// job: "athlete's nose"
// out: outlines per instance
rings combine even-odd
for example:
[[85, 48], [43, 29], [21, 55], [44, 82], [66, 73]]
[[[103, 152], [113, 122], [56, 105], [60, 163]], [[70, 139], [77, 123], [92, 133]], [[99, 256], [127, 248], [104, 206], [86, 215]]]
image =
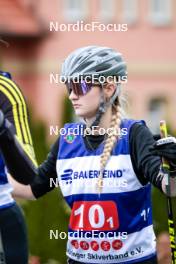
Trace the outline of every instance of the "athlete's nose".
[[76, 94], [75, 94], [73, 90], [72, 90], [69, 96], [69, 99], [72, 100], [79, 99], [79, 96]]

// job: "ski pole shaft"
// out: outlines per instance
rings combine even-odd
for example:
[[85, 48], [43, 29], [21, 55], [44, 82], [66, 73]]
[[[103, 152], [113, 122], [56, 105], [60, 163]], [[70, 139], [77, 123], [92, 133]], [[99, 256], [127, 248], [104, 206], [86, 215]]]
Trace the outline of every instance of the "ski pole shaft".
[[1, 234], [1, 229], [0, 231], [0, 264], [6, 264], [5, 257], [4, 249], [3, 246]]
[[[176, 249], [175, 234], [174, 221], [172, 207], [172, 202], [171, 197], [167, 196], [167, 206], [168, 220], [168, 224], [169, 232], [170, 242], [172, 258], [172, 264], [176, 264]], [[167, 183], [169, 186], [169, 173], [170, 167], [168, 162], [163, 156], [162, 161], [162, 166], [167, 176]], [[161, 138], [166, 137], [167, 137], [167, 128], [166, 123], [163, 119], [161, 122], [160, 120], [160, 130]], [[168, 186], [165, 187], [168, 188]]]

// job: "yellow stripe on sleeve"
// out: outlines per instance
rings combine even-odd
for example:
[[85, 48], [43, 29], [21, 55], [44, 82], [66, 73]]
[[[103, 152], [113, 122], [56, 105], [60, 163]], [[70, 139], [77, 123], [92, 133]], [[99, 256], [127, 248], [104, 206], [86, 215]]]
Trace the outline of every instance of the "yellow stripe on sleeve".
[[[11, 102], [10, 97], [14, 98], [16, 102], [15, 104], [16, 105], [12, 104], [12, 108], [13, 106], [17, 109], [17, 114], [19, 108], [19, 121], [21, 125], [22, 129], [22, 131], [21, 132], [24, 138], [25, 143], [33, 145], [32, 144], [32, 140], [31, 136], [28, 122], [28, 118], [27, 109], [25, 101], [21, 92], [15, 83], [5, 77], [1, 76], [0, 77], [0, 84], [3, 84], [7, 89], [9, 91], [8, 96], [6, 95]], [[15, 121], [19, 122], [18, 121], [18, 120], [14, 115]], [[18, 122], [17, 125], [15, 122], [15, 127], [18, 126]], [[20, 137], [21, 139], [23, 138], [21, 137]]]
[[29, 127], [28, 120], [27, 108], [26, 103], [22, 94], [20, 90], [16, 84], [12, 81], [4, 76], [0, 76], [0, 90], [7, 98], [10, 102], [11, 103], [14, 121], [14, 123], [16, 130], [16, 135], [19, 142], [34, 164], [37, 165], [34, 152], [32, 139]]

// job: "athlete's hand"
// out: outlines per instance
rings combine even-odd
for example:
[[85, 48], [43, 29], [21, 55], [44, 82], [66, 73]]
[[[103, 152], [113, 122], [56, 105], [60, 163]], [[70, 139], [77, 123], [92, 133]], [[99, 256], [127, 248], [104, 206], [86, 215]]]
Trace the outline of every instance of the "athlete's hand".
[[174, 137], [167, 137], [160, 139], [155, 142], [154, 145], [149, 148], [151, 149], [149, 149], [152, 155], [155, 155], [163, 157], [168, 161], [171, 167], [171, 170], [176, 170], [176, 138]]

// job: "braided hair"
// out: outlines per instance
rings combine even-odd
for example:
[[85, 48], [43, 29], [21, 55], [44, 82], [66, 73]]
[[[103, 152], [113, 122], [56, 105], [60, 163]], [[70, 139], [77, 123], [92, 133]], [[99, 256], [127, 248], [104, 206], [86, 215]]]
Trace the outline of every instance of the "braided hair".
[[119, 98], [117, 98], [116, 102], [113, 104], [112, 109], [112, 116], [110, 126], [112, 132], [108, 134], [108, 136], [105, 142], [103, 152], [100, 157], [100, 172], [97, 185], [99, 193], [101, 193], [103, 185], [103, 172], [107, 163], [110, 158], [113, 148], [118, 139], [118, 132], [120, 128], [122, 116], [122, 111], [120, 105]]

